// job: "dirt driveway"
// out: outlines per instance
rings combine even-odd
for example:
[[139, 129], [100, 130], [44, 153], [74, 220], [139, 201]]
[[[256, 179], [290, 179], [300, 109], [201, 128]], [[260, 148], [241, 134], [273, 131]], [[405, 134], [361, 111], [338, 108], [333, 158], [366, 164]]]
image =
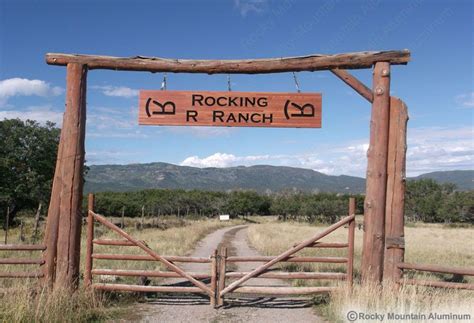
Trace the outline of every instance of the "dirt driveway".
[[[122, 321], [161, 322], [234, 322], [257, 323], [270, 322], [283, 322], [300, 323], [320, 322], [323, 321], [314, 314], [309, 298], [287, 297], [238, 296], [232, 295], [226, 298], [226, 305], [218, 310], [211, 308], [208, 298], [200, 295], [184, 295], [174, 294], [154, 298], [145, 303], [138, 304], [132, 308], [130, 318]], [[207, 257], [218, 247], [224, 244], [228, 249], [228, 254], [234, 256], [254, 256], [259, 255], [256, 250], [252, 249], [247, 242], [247, 225], [239, 225], [218, 230], [205, 237], [197, 246], [191, 255], [198, 257]], [[286, 286], [284, 281], [273, 279], [252, 279], [245, 284], [258, 285]], [[181, 265], [185, 270], [197, 272], [209, 270], [209, 264], [194, 264]], [[231, 269], [241, 271], [248, 271], [255, 268], [256, 263], [243, 263]], [[176, 279], [169, 283], [178, 284], [185, 284], [188, 282]], [[141, 313], [139, 318], [137, 313]]]

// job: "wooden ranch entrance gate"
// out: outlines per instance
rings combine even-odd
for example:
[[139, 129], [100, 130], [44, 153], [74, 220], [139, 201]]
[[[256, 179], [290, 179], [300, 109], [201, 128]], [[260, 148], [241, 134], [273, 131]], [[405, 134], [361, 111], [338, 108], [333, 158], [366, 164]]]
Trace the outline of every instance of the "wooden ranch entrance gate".
[[[88, 71], [98, 69], [156, 72], [220, 74], [250, 74], [329, 70], [372, 104], [367, 172], [362, 263], [362, 277], [364, 281], [380, 282], [383, 277], [396, 280], [400, 278], [402, 269], [397, 265], [403, 261], [404, 249], [404, 219], [405, 161], [407, 113], [405, 104], [400, 100], [390, 96], [391, 65], [408, 64], [411, 53], [407, 50], [347, 53], [331, 55], [314, 55], [273, 59], [243, 60], [186, 60], [139, 56], [127, 58], [83, 55], [46, 54], [47, 64], [67, 66], [66, 105], [48, 214], [47, 224], [44, 274], [48, 282], [74, 288], [78, 285], [81, 232], [83, 174], [82, 169], [85, 155], [84, 146], [86, 123], [86, 83]], [[362, 69], [373, 68], [373, 82], [371, 90], [346, 70], [348, 69]], [[245, 274], [235, 283], [231, 284], [221, 291], [222, 295], [242, 287], [238, 284], [262, 273], [266, 267], [260, 270]], [[209, 292], [208, 286], [195, 286]], [[166, 259], [158, 258], [162, 262], [166, 263]]]
[[[353, 281], [354, 244], [355, 224], [355, 198], [350, 198], [348, 215], [319, 233], [293, 246], [278, 256], [228, 257], [226, 248], [217, 249], [208, 257], [192, 257], [164, 256], [157, 253], [144, 242], [136, 239], [101, 215], [94, 212], [94, 197], [90, 193], [88, 207], [86, 261], [84, 279], [86, 285], [98, 290], [113, 291], [188, 293], [202, 293], [209, 297], [211, 306], [220, 306], [224, 304], [224, 296], [230, 293], [282, 295], [299, 295], [333, 291], [338, 287], [294, 287], [242, 286], [248, 280], [261, 278], [284, 279], [346, 280], [350, 289]], [[182, 278], [193, 286], [182, 286], [181, 280], [178, 286], [172, 284], [157, 286], [148, 286], [133, 284], [115, 284], [99, 282], [93, 282], [93, 276], [119, 276], [157, 278]], [[342, 264], [346, 265], [346, 273], [332, 272], [287, 272], [270, 270], [270, 268], [282, 262]], [[124, 261], [156, 261], [164, 265], [169, 271], [149, 270], [132, 270], [100, 268], [92, 268], [95, 259], [100, 260], [117, 260], [124, 266]], [[347, 249], [347, 257], [328, 257], [300, 256], [294, 255], [305, 248], [342, 248]], [[94, 253], [94, 245], [139, 247], [146, 255], [128, 254], [102, 254]], [[120, 236], [123, 239], [94, 239], [94, 222], [100, 223]], [[237, 263], [239, 262], [254, 262], [263, 264], [249, 272], [238, 272], [228, 271], [227, 263]], [[319, 241], [336, 230], [344, 226], [348, 228], [347, 242], [326, 242]], [[207, 272], [187, 272], [179, 267], [174, 263], [206, 263], [211, 265]], [[226, 280], [235, 279], [226, 287]], [[209, 280], [208, 285], [202, 280]]]

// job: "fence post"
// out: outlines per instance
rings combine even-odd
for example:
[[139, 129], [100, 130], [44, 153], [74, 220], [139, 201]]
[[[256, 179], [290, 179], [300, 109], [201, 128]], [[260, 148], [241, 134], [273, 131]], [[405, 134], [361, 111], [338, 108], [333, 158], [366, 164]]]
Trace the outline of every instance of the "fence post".
[[[353, 277], [354, 255], [354, 249], [355, 229], [356, 223], [355, 218], [349, 222], [348, 241], [348, 256], [347, 277], [347, 281], [350, 288], [352, 287], [353, 283]], [[355, 216], [356, 208], [356, 201], [354, 197], [349, 198], [349, 216], [353, 215]]]
[[372, 105], [372, 109], [370, 127], [370, 145], [367, 153], [368, 159], [367, 161], [366, 192], [364, 212], [364, 233], [362, 259], [361, 268], [362, 280], [368, 282], [381, 283], [383, 276], [384, 250], [385, 248], [385, 224], [387, 176], [388, 143], [390, 108], [390, 62], [378, 62], [374, 64], [373, 77], [373, 85], [374, 97]]
[[388, 159], [387, 174], [387, 182], [386, 213], [385, 224], [385, 248], [384, 271], [384, 279], [390, 280], [396, 283], [402, 278], [402, 270], [398, 268], [398, 264], [404, 261], [404, 250], [405, 246], [404, 235], [405, 182], [406, 178], [406, 137], [408, 117], [407, 107], [402, 100], [391, 96], [390, 107], [390, 123]]
[[218, 285], [217, 302], [217, 306], [220, 306], [224, 305], [224, 300], [222, 295], [221, 294], [222, 290], [226, 289], [225, 288], [226, 263], [227, 253], [227, 248], [225, 247], [221, 247], [219, 261], [219, 280]]
[[92, 255], [93, 251], [94, 227], [94, 218], [92, 214], [94, 210], [95, 197], [91, 192], [88, 196], [88, 204], [87, 227], [87, 238], [85, 266], [84, 282], [87, 287], [91, 286], [92, 282], [92, 274], [91, 274], [93, 263]]
[[213, 294], [210, 299], [210, 305], [214, 307], [216, 306], [216, 298], [218, 290], [217, 289], [217, 277], [218, 271], [217, 273], [218, 267], [217, 261], [218, 257], [218, 252], [216, 248], [211, 256], [211, 283], [210, 281], [211, 289]]

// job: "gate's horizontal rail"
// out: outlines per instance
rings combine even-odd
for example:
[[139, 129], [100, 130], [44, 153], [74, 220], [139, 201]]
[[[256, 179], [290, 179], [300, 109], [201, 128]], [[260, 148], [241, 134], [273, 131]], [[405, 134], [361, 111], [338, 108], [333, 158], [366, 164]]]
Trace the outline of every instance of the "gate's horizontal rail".
[[336, 243], [338, 242], [330, 243], [320, 242], [316, 242], [313, 244], [306, 247], [309, 248], [345, 248], [349, 247], [349, 244], [347, 243]]
[[262, 294], [285, 295], [298, 295], [320, 293], [325, 292], [329, 292], [337, 290], [337, 287], [271, 287], [249, 286], [243, 286], [235, 288], [232, 292], [234, 293], [253, 294]]
[[[121, 254], [92, 254], [92, 258], [96, 259], [117, 260], [145, 261], [155, 261], [157, 260], [153, 257], [146, 255]], [[211, 259], [203, 257], [196, 257], [174, 256], [160, 256], [164, 259], [171, 262], [195, 263], [211, 263]]]
[[[344, 273], [329, 273], [307, 272], [271, 272], [267, 273], [263, 273], [253, 278], [255, 279], [259, 278], [292, 279], [311, 279], [332, 280], [343, 280], [347, 278], [347, 275]], [[249, 272], [227, 272], [225, 277], [232, 278], [239, 278], [245, 276]]]
[[402, 279], [398, 282], [402, 284], [415, 285], [433, 287], [445, 288], [460, 289], [474, 290], [474, 284], [466, 283], [445, 282], [437, 281], [424, 280], [410, 279]]
[[20, 258], [0, 258], [0, 264], [20, 265], [20, 264], [24, 265], [33, 264], [37, 264], [41, 265], [45, 263], [46, 262], [42, 259], [38, 259]]
[[[173, 260], [169, 260], [162, 256], [158, 254], [150, 248], [143, 242], [134, 238], [126, 232], [106, 219], [104, 216], [94, 213], [89, 206], [88, 217], [88, 221], [90, 224], [88, 227], [88, 232], [93, 231], [93, 220], [96, 220], [108, 228], [114, 231], [124, 238], [135, 244], [135, 245], [141, 249], [156, 261], [158, 261], [165, 265], [167, 268], [179, 274], [201, 290], [211, 297], [213, 297], [214, 293], [211, 289], [202, 282], [192, 277], [179, 267], [174, 264]], [[90, 240], [88, 243], [89, 248], [88, 254], [91, 255], [87, 258], [92, 260], [92, 250], [91, 246], [93, 245]], [[86, 267], [89, 267], [87, 271], [89, 276], [90, 276], [90, 266], [89, 262]], [[211, 263], [211, 258], [207, 260]], [[88, 276], [88, 280], [90, 284], [90, 278]], [[90, 234], [89, 237], [93, 237]]]
[[41, 272], [0, 272], [0, 278], [40, 278], [44, 277], [44, 274]]
[[406, 270], [414, 270], [441, 273], [453, 274], [464, 275], [474, 276], [474, 269], [470, 268], [449, 267], [434, 265], [416, 264], [404, 263], [398, 263], [398, 268]]
[[125, 239], [96, 239], [92, 241], [94, 242], [92, 243], [99, 245], [104, 245], [125, 246], [136, 246], [133, 243]]
[[105, 284], [95, 283], [91, 285], [95, 289], [107, 291], [121, 291], [144, 292], [171, 292], [176, 293], [174, 292], [191, 293], [202, 293], [203, 291], [198, 287], [193, 287], [171, 286], [141, 286], [137, 285], [117, 284]]
[[46, 250], [46, 246], [44, 245], [23, 245], [19, 244], [19, 245], [12, 244], [8, 244], [6, 245], [0, 245], [0, 250], [3, 251], [8, 251], [6, 250], [13, 251], [33, 251], [38, 250], [42, 251]]
[[[336, 263], [347, 263], [349, 258], [341, 257], [304, 257], [290, 256], [284, 259], [278, 261], [281, 262], [303, 262]], [[228, 257], [226, 260], [229, 262], [267, 262], [272, 260], [276, 258], [276, 256], [255, 256], [251, 257]]]
[[[157, 271], [135, 270], [108, 269], [94, 269], [90, 272], [94, 275], [99, 275], [122, 276], [138, 276], [154, 277], [175, 278], [183, 277], [176, 272], [164, 271]], [[200, 279], [210, 278], [212, 276], [208, 273], [186, 272], [190, 275], [195, 278]]]

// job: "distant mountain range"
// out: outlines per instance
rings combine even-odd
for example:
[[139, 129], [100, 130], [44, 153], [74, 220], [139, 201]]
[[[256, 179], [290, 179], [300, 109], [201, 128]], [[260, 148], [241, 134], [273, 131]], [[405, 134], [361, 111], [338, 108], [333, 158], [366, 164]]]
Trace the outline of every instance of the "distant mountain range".
[[[365, 189], [365, 178], [344, 175], [332, 176], [308, 169], [279, 166], [260, 165], [247, 167], [243, 166], [224, 168], [200, 168], [176, 165], [165, 163], [151, 163], [147, 164], [111, 165], [91, 165], [86, 177], [85, 192], [112, 191], [130, 191], [155, 188], [182, 189], [198, 189], [216, 191], [247, 189], [255, 190], [261, 192], [269, 191], [276, 192], [284, 190], [299, 190], [313, 192], [363, 193]], [[460, 190], [474, 190], [474, 170], [466, 171], [450, 171], [427, 173], [415, 178], [432, 178], [440, 182], [451, 182], [456, 184]]]

